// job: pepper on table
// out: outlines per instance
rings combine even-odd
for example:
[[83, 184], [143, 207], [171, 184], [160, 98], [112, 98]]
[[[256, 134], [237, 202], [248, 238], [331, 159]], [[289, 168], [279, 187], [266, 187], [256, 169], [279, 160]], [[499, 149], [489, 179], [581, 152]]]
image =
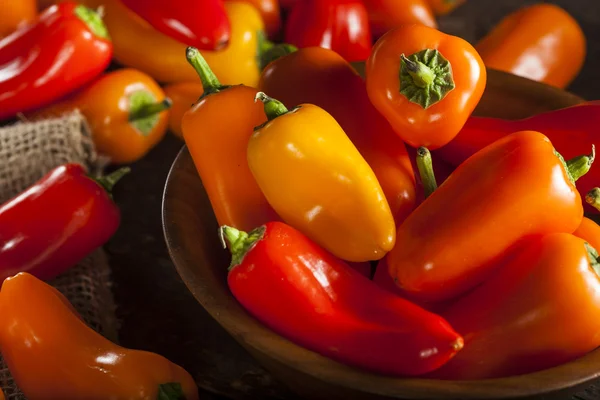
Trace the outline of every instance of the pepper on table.
[[0, 10], [2, 10], [2, 14], [0, 16], [0, 39], [10, 34], [20, 28], [24, 25], [33, 21], [34, 21], [37, 15], [37, 5], [35, 0], [0, 0]]
[[86, 118], [92, 133], [92, 138], [98, 152], [109, 158], [112, 163], [121, 164], [137, 161], [150, 151], [165, 135], [169, 118], [168, 110], [171, 105], [171, 101], [160, 87], [151, 77], [140, 71], [125, 68], [117, 70], [106, 74], [67, 100], [53, 105], [34, 114], [32, 118], [55, 116], [78, 108]]
[[427, 0], [363, 0], [368, 12], [371, 30], [374, 37], [380, 37], [388, 31], [401, 25], [417, 23], [433, 28], [437, 28], [437, 23], [430, 6]]
[[594, 156], [581, 156], [566, 162], [557, 154], [548, 138], [538, 132], [522, 131], [510, 135], [481, 150], [458, 167], [439, 188], [435, 191], [398, 227], [396, 245], [387, 258], [390, 274], [402, 290], [417, 299], [430, 302], [445, 301], [461, 295], [487, 279], [496, 267], [499, 259], [522, 239], [528, 236], [562, 232], [572, 233], [580, 226], [583, 216], [583, 208], [581, 199], [574, 182], [589, 170]]
[[192, 1], [184, 0], [147, 0], [143, 1], [135, 0], [120, 0], [125, 6], [142, 18], [160, 32], [188, 46], [193, 46], [202, 50], [217, 50], [227, 45], [230, 37], [230, 22], [225, 10], [223, 0], [196, 0]]
[[112, 55], [112, 45], [103, 22], [95, 11], [72, 2], [66, 2], [48, 8], [33, 21], [0, 41], [0, 75], [4, 76], [0, 81], [0, 120], [14, 117], [17, 113], [30, 111], [46, 105], [70, 93], [93, 80], [97, 76], [108, 66]]
[[338, 361], [388, 375], [419, 375], [439, 368], [462, 349], [463, 339], [442, 318], [380, 288], [320, 247], [299, 231], [281, 222], [270, 222], [247, 233], [225, 226], [220, 229], [223, 242], [229, 246], [232, 256], [228, 279], [229, 287], [235, 297], [248, 312], [277, 333], [302, 346]]
[[244, 85], [222, 86], [198, 50], [193, 48], [188, 48], [186, 57], [201, 79], [204, 93], [194, 106], [184, 114], [181, 123], [184, 139], [211, 203], [214, 213], [219, 224], [232, 226], [238, 229], [248, 230], [272, 220], [279, 219], [262, 193], [249, 168], [246, 154], [248, 141], [253, 132], [254, 127], [265, 122], [266, 118], [262, 106], [254, 102], [257, 90]]
[[524, 7], [506, 17], [482, 39], [476, 44], [476, 48], [487, 67], [504, 71], [561, 88], [566, 87], [577, 75], [583, 66], [586, 54], [586, 42], [585, 35], [575, 19], [563, 9], [556, 5], [548, 3], [541, 3]]
[[127, 349], [116, 345], [86, 325], [65, 297], [53, 287], [26, 273], [20, 273], [3, 281], [0, 296], [0, 347], [3, 356], [17, 385], [29, 400], [58, 399], [66, 400], [124, 398], [131, 399], [198, 400], [198, 390], [192, 378], [184, 369], [161, 356], [150, 352]]
[[415, 204], [415, 176], [405, 145], [395, 134], [391, 126], [371, 104], [366, 91], [365, 83], [348, 62], [334, 51], [318, 47], [308, 47], [280, 58], [270, 64], [262, 73], [258, 86], [259, 90], [289, 106], [296, 106], [302, 104], [311, 104], [321, 107], [336, 120], [374, 172], [387, 200], [397, 225], [401, 223], [413, 209]]
[[0, 223], [3, 227], [0, 233], [0, 281], [19, 272], [28, 272], [41, 279], [49, 280], [72, 267], [95, 249], [103, 245], [116, 231], [120, 222], [120, 211], [111, 198], [110, 192], [115, 184], [130, 169], [124, 168], [96, 180], [89, 177], [80, 164], [66, 164], [53, 169], [28, 189], [16, 197], [0, 206]]
[[291, 9], [285, 28], [285, 41], [300, 48], [318, 46], [334, 50], [348, 61], [365, 61], [371, 52], [371, 32], [367, 10], [361, 0], [302, 0]]
[[268, 122], [256, 127], [248, 143], [247, 154], [248, 165], [260, 188], [271, 206], [284, 221], [302, 232], [334, 255], [346, 261], [361, 262], [380, 259], [393, 247], [395, 240], [395, 222], [388, 203], [374, 172], [334, 118], [323, 109], [313, 104], [302, 104], [289, 111], [282, 103], [259, 92], [255, 98], [263, 103]]

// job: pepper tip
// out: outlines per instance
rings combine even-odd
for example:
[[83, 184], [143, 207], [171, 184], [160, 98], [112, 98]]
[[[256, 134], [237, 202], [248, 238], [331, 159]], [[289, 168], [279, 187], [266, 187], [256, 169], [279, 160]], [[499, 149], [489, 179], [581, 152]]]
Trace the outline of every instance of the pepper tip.
[[254, 101], [256, 103], [260, 100], [261, 102], [266, 103], [266, 102], [271, 99], [263, 92], [257, 92]]

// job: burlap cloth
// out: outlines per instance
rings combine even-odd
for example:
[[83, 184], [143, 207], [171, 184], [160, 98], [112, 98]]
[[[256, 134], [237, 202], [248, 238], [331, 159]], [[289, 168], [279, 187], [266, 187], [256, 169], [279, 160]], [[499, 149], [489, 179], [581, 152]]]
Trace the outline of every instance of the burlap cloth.
[[[0, 129], [0, 203], [3, 203], [29, 187], [53, 168], [62, 164], [72, 162], [81, 164], [92, 174], [99, 174], [103, 163], [96, 154], [85, 118], [78, 111], [57, 118], [33, 122], [23, 121]], [[117, 322], [115, 316], [115, 306], [111, 291], [110, 270], [105, 252], [99, 249], [71, 269], [50, 283], [67, 297], [88, 324], [91, 327], [111, 340], [117, 341]], [[4, 361], [0, 357], [0, 385], [7, 399], [26, 399], [16, 386]]]

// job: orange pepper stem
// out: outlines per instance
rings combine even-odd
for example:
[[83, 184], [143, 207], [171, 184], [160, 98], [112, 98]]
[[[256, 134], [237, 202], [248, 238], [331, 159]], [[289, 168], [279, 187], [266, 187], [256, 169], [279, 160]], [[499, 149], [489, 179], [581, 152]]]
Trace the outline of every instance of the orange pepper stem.
[[203, 86], [204, 96], [212, 93], [216, 93], [227, 87], [222, 85], [198, 49], [194, 47], [187, 47], [186, 54], [187, 61], [193, 66], [200, 78]]
[[163, 101], [143, 104], [136, 108], [131, 110], [128, 118], [130, 122], [149, 117], [157, 114], [168, 109], [172, 106], [172, 100], [166, 97]]
[[102, 16], [100, 13], [82, 5], [77, 5], [74, 10], [74, 14], [87, 25], [94, 35], [98, 37], [106, 40], [110, 40], [108, 30], [102, 20]]
[[265, 113], [269, 121], [270, 121], [278, 117], [287, 113], [288, 109], [279, 101], [268, 96], [262, 92], [258, 92], [255, 98], [255, 102], [259, 100], [264, 103], [264, 107]]
[[433, 168], [431, 155], [428, 149], [424, 147], [419, 147], [417, 150], [417, 156], [416, 161], [424, 191], [425, 198], [429, 197], [437, 188], [437, 184]]
[[409, 101], [419, 105], [426, 109], [442, 100], [447, 94], [455, 88], [452, 70], [450, 62], [437, 50], [429, 49], [425, 49], [407, 57], [401, 53], [400, 86], [400, 93], [404, 95]]
[[265, 226], [258, 227], [248, 233], [229, 226], [222, 226], [219, 230], [219, 236], [224, 248], [230, 247], [229, 248], [232, 255], [232, 259], [229, 268], [229, 270], [242, 263], [244, 257], [253, 247], [256, 243], [263, 238], [266, 229]]
[[131, 172], [131, 169], [128, 167], [123, 167], [107, 175], [97, 178], [92, 178], [101, 186], [110, 194], [111, 194], [114, 187], [117, 182], [121, 180], [124, 176]]
[[600, 188], [596, 187], [591, 190], [587, 193], [585, 197], [585, 201], [590, 205], [600, 211]]
[[585, 155], [579, 156], [565, 162], [568, 174], [574, 184], [579, 178], [588, 173], [595, 159], [595, 147], [596, 146], [592, 145], [592, 151], [590, 155]]

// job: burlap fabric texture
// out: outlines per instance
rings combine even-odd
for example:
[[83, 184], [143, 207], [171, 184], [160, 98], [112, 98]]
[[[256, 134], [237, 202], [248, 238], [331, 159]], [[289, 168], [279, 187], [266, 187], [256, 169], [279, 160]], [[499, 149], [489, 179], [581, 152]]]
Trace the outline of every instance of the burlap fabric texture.
[[[85, 166], [90, 174], [98, 174], [103, 164], [97, 156], [85, 118], [77, 111], [57, 118], [37, 121], [22, 121], [9, 126], [0, 128], [0, 202], [4, 203], [30, 186], [52, 169], [65, 163], [75, 162]], [[110, 271], [106, 256], [102, 249], [98, 249], [72, 269], [60, 276], [51, 283], [66, 296], [88, 324], [91, 327], [111, 340], [116, 341], [117, 335], [117, 324], [115, 316], [115, 306], [111, 291]], [[4, 361], [0, 357], [0, 384], [7, 399], [25, 399], [13, 380]]]

